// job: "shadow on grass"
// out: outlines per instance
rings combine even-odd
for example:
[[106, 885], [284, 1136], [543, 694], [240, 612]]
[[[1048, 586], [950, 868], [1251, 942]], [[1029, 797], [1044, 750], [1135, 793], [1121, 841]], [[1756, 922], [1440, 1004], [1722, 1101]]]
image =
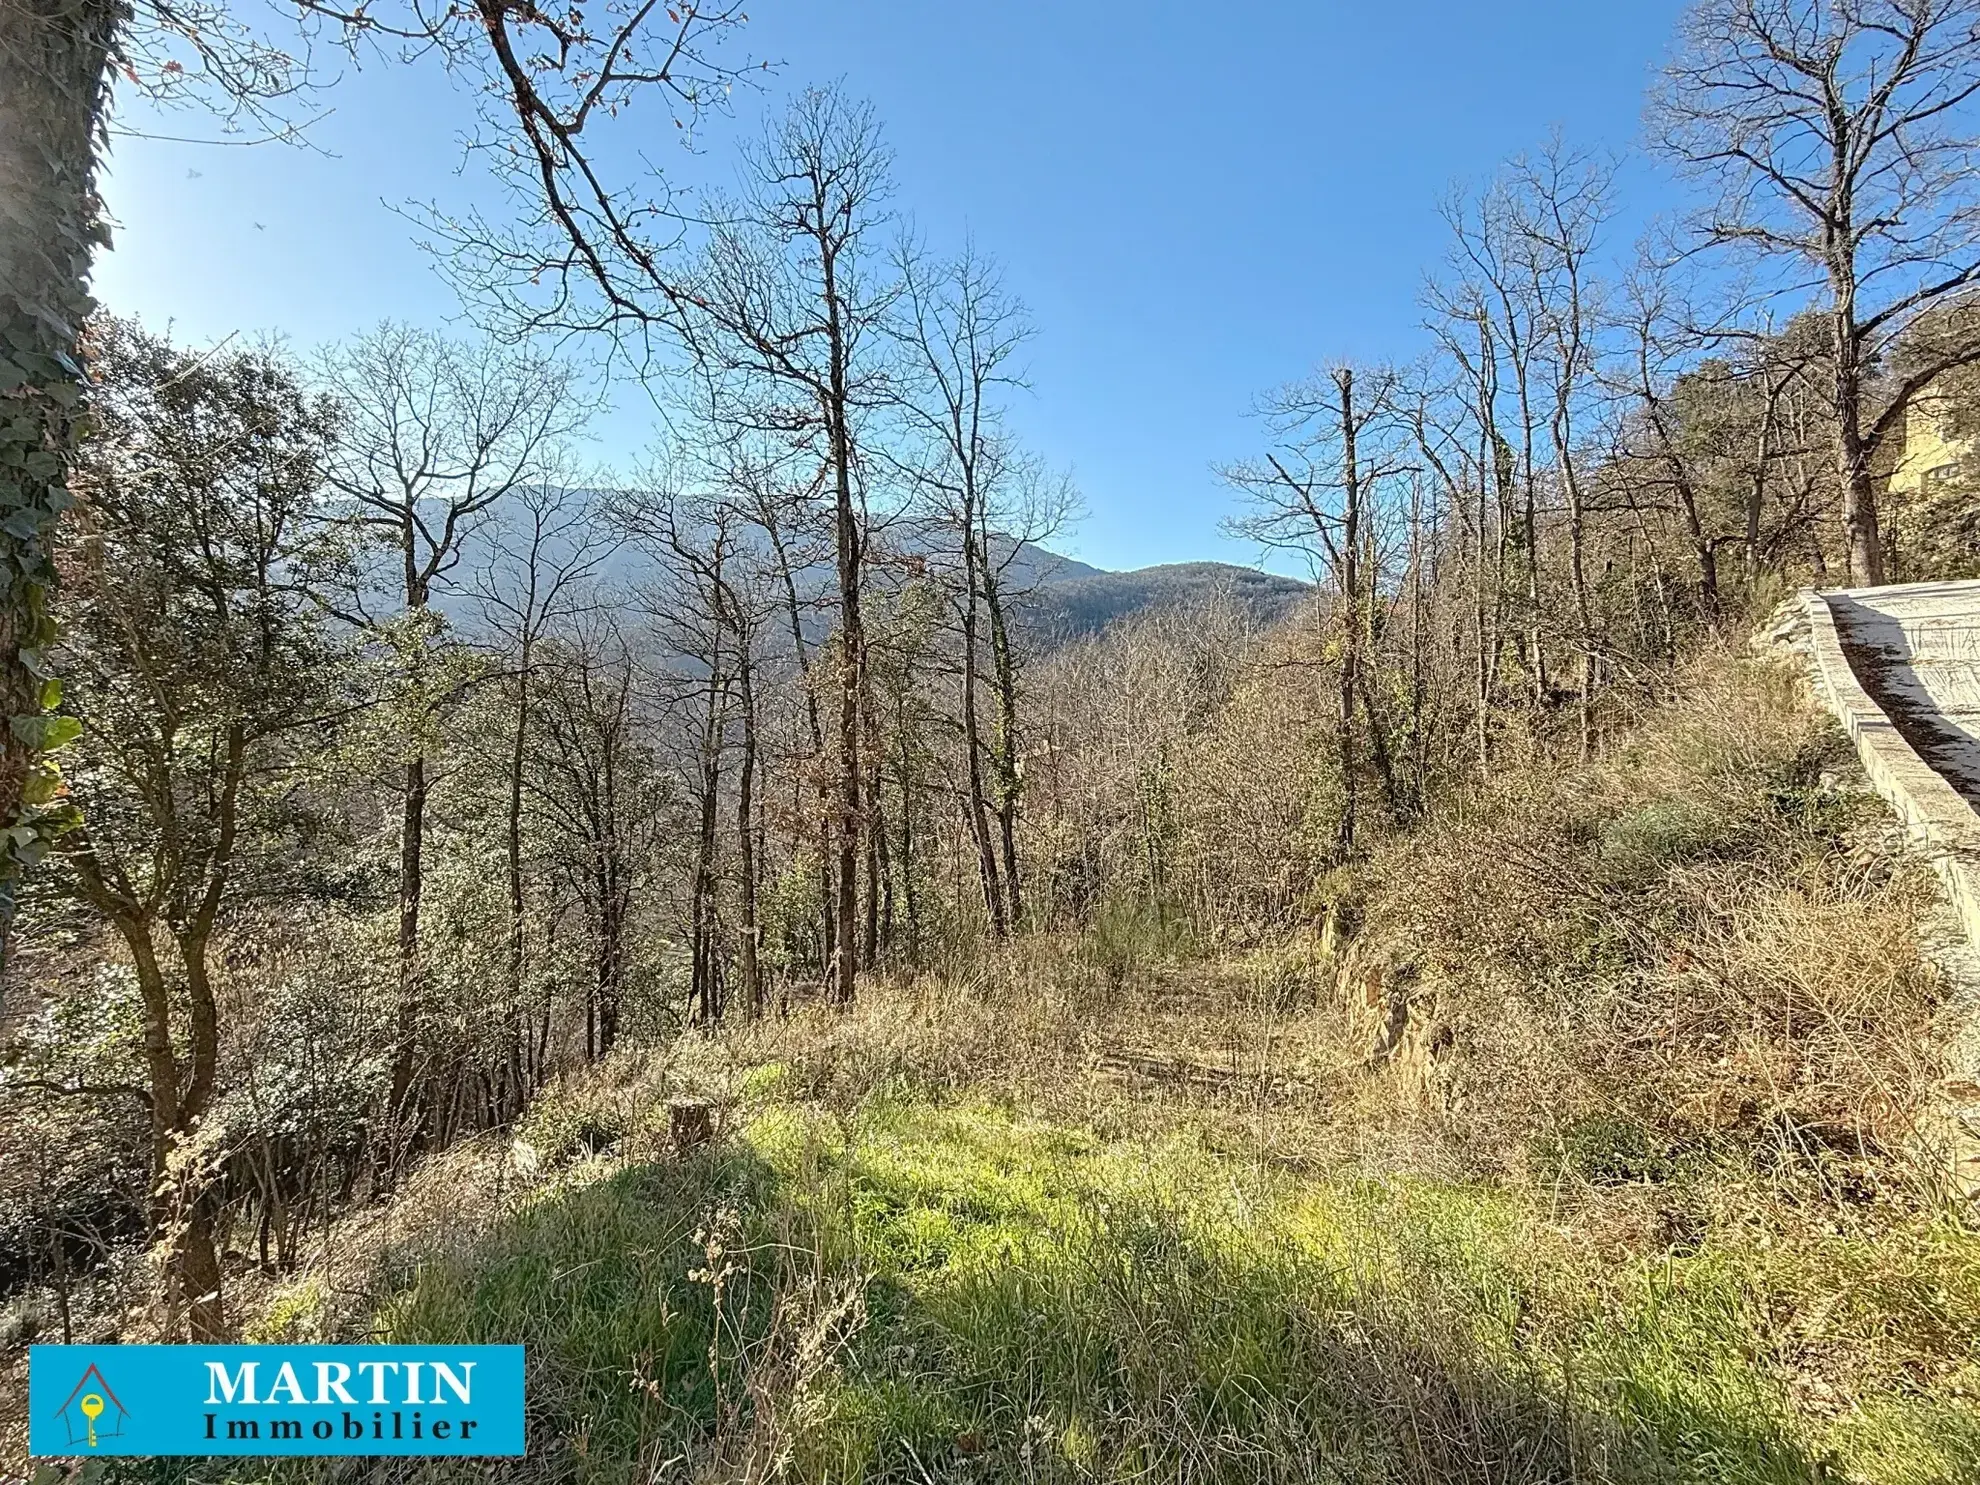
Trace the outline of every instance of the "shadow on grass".
[[122, 1476], [151, 1482], [536, 1480], [1070, 1481], [1341, 1482], [1816, 1481], [1824, 1474], [1711, 1357], [1654, 1366], [1623, 1344], [1576, 1349], [1590, 1373], [1527, 1341], [1518, 1297], [1443, 1272], [1408, 1272], [1237, 1218], [1219, 1203], [1057, 1181], [1068, 1167], [985, 1167], [981, 1152], [937, 1140], [871, 1155], [858, 1140], [760, 1151], [745, 1143], [690, 1160], [642, 1166], [537, 1203], [461, 1256], [386, 1278], [376, 1332], [392, 1341], [523, 1342], [529, 1355], [530, 1455], [521, 1461], [157, 1462]]

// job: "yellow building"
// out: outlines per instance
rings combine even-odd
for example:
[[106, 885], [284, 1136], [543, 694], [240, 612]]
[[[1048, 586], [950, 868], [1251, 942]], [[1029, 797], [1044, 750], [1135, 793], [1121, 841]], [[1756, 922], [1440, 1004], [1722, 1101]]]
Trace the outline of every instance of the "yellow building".
[[1975, 440], [1968, 431], [1956, 428], [1957, 392], [1935, 385], [1912, 400], [1902, 421], [1901, 436], [1889, 455], [1886, 489], [1901, 497], [1930, 499], [1959, 489], [1965, 462], [1976, 453]]

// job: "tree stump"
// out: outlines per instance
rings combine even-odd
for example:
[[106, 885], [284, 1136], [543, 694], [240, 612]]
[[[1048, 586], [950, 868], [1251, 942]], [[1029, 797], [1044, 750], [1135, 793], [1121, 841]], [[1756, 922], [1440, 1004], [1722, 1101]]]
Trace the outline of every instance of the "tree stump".
[[685, 1152], [711, 1141], [713, 1134], [712, 1107], [707, 1101], [695, 1099], [676, 1099], [669, 1102], [670, 1137], [676, 1151]]

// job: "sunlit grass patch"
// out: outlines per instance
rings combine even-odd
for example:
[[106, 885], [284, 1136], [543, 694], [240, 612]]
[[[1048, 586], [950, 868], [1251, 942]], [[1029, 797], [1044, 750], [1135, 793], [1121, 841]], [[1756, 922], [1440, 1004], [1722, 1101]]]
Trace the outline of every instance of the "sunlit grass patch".
[[532, 1479], [684, 1479], [837, 1481], [1005, 1480], [1805, 1482], [1814, 1478], [1954, 1482], [1972, 1475], [1970, 1322], [1980, 1270], [1969, 1238], [1950, 1227], [1785, 1243], [1734, 1232], [1660, 1255], [1598, 1245], [1528, 1194], [1417, 1179], [1313, 1176], [1222, 1155], [1185, 1133], [1160, 1141], [1111, 1140], [983, 1104], [876, 1096], [838, 1113], [765, 1095], [720, 1148], [552, 1187], [472, 1248], [433, 1255], [402, 1275], [376, 1310], [374, 1333], [398, 1340], [522, 1341], [531, 1353]]
[[1950, 1485], [1980, 1478], [1980, 1373], [1969, 1373], [1957, 1392], [1930, 1397], [1895, 1393], [1877, 1396], [1838, 1420], [1830, 1437], [1840, 1456], [1848, 1460], [1851, 1478], [1881, 1485]]
[[[1734, 1240], [1686, 1255], [1603, 1255], [1506, 1192], [1429, 1182], [1301, 1179], [1219, 1160], [1181, 1138], [1160, 1149], [1098, 1142], [988, 1110], [881, 1105], [867, 1111], [821, 1164], [855, 1195], [844, 1213], [856, 1248], [886, 1286], [913, 1296], [892, 1317], [926, 1337], [921, 1347], [863, 1345], [862, 1406], [883, 1394], [917, 1401], [898, 1422], [912, 1439], [914, 1418], [969, 1440], [1074, 1434], [1121, 1475], [1155, 1462], [1268, 1479], [1291, 1459], [1372, 1479], [1437, 1477], [1542, 1478], [1572, 1456], [1589, 1478], [1804, 1480], [1827, 1454], [1840, 1469], [1918, 1411], [1906, 1400], [1931, 1381], [1891, 1361], [1960, 1354], [1971, 1338], [1958, 1313], [1980, 1272], [1971, 1241], [1957, 1230], [1892, 1232], [1875, 1245], [1839, 1236], [1809, 1252]], [[1793, 1326], [1807, 1303], [1860, 1343], [1828, 1387], [1872, 1399], [1889, 1424], [1828, 1427], [1797, 1392]], [[1965, 1458], [1956, 1428], [1932, 1446], [1951, 1463]], [[1468, 1475], [1465, 1451], [1515, 1473]], [[1236, 1443], [1275, 1438], [1270, 1460]], [[1398, 1415], [1418, 1430], [1400, 1444], [1392, 1431]]]
[[742, 1267], [724, 1275], [720, 1292], [707, 1270], [725, 1267], [723, 1254], [709, 1249], [740, 1237], [729, 1229], [770, 1209], [771, 1179], [745, 1152], [705, 1161], [635, 1167], [527, 1208], [465, 1260], [428, 1262], [377, 1313], [376, 1332], [397, 1342], [523, 1343], [528, 1351], [533, 1450], [568, 1455], [570, 1467], [585, 1478], [594, 1464], [609, 1477], [663, 1439], [694, 1436], [719, 1410], [721, 1334], [760, 1332], [774, 1303], [773, 1274]]

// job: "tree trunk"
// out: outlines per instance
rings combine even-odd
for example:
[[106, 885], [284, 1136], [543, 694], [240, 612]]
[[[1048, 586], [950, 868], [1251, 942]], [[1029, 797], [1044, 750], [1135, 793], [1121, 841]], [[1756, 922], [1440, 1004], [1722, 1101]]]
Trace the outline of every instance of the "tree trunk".
[[[42, 712], [41, 651], [55, 637], [47, 603], [55, 581], [52, 553], [53, 523], [70, 502], [67, 467], [82, 431], [81, 329], [92, 306], [86, 286], [95, 249], [107, 239], [95, 186], [96, 155], [108, 101], [108, 69], [112, 40], [129, 12], [119, 0], [12, 0], [0, 9], [0, 503], [11, 515], [0, 541], [0, 717], [22, 719], [18, 728], [0, 720], [0, 826], [20, 821], [30, 772], [40, 749], [28, 720]], [[0, 851], [0, 957], [13, 916], [16, 886], [23, 859], [15, 844]]]
[[1429, 793], [1427, 743], [1425, 733], [1428, 690], [1424, 640], [1426, 616], [1424, 566], [1437, 547], [1434, 520], [1426, 543], [1421, 482], [1413, 480], [1411, 490], [1410, 537], [1410, 716], [1409, 733], [1411, 784], [1408, 801], [1412, 814], [1420, 810]]
[[709, 659], [710, 671], [700, 748], [700, 804], [691, 908], [691, 1016], [701, 1024], [713, 1024], [721, 1014], [716, 982], [715, 859], [720, 782], [721, 733], [725, 686], [720, 679], [719, 634]]
[[[198, 1183], [178, 1215], [179, 1226], [174, 1247], [174, 1261], [187, 1315], [188, 1335], [194, 1343], [226, 1340], [222, 1276], [214, 1235], [219, 1201], [195, 1172], [187, 1178]], [[197, 1135], [199, 1124], [209, 1111], [218, 1068], [217, 1006], [208, 970], [208, 939], [205, 927], [177, 937], [189, 996], [188, 1051], [184, 1092], [178, 1110], [180, 1127], [175, 1138], [186, 1141]]]
[[880, 966], [892, 935], [893, 906], [889, 840], [883, 789], [884, 752], [879, 714], [873, 690], [870, 655], [862, 654], [860, 666], [860, 703], [865, 776], [862, 794], [862, 822], [865, 832], [865, 886], [863, 962], [870, 967]]
[[830, 355], [830, 381], [824, 413], [830, 429], [834, 472], [836, 560], [838, 584], [840, 636], [837, 874], [830, 998], [840, 1005], [850, 1004], [855, 995], [858, 967], [858, 900], [863, 772], [861, 765], [860, 695], [865, 644], [861, 606], [862, 535], [853, 489], [847, 358], [833, 259], [829, 253], [823, 258]]
[[1534, 446], [1534, 415], [1532, 409], [1529, 347], [1516, 345], [1513, 364], [1522, 435], [1519, 475], [1522, 488], [1523, 528], [1525, 537], [1528, 619], [1527, 632], [1528, 658], [1532, 671], [1533, 696], [1536, 707], [1544, 707], [1551, 698], [1542, 628], [1544, 615], [1541, 587], [1541, 545], [1537, 506]]
[[[1485, 438], [1481, 436], [1477, 517], [1474, 550], [1473, 592], [1476, 642], [1476, 740], [1477, 760], [1481, 771], [1489, 768], [1491, 761], [1490, 730], [1494, 683], [1493, 658], [1497, 643], [1496, 628], [1488, 619], [1488, 603], [1485, 589], [1488, 540], [1488, 504], [1489, 466], [1486, 459]], [[1494, 604], [1498, 598], [1499, 589], [1495, 579]]]
[[229, 1339], [223, 1300], [223, 1280], [214, 1234], [217, 1202], [209, 1192], [198, 1193], [181, 1218], [182, 1227], [175, 1244], [174, 1261], [177, 1279], [186, 1308], [188, 1337], [193, 1343], [216, 1343]]
[[1883, 546], [1868, 448], [1862, 430], [1860, 346], [1854, 324], [1854, 284], [1839, 278], [1836, 284], [1837, 301], [1831, 319], [1831, 341], [1833, 361], [1834, 451], [1842, 499], [1849, 581], [1856, 586], [1873, 586], [1885, 582]]
[[883, 798], [882, 754], [869, 739], [868, 758], [868, 788], [866, 796], [867, 856], [867, 895], [864, 955], [867, 964], [878, 967], [885, 959], [892, 941], [894, 905], [888, 830]]
[[600, 904], [597, 942], [595, 946], [594, 999], [596, 1007], [596, 1057], [603, 1059], [615, 1046], [622, 1016], [623, 943], [626, 911], [625, 894], [614, 847], [601, 851], [596, 873]]
[[[986, 559], [984, 593], [989, 620], [998, 715], [993, 759], [997, 789], [996, 810], [1003, 853], [1003, 874], [1009, 922], [1014, 929], [1023, 921], [1024, 902], [1017, 833], [1023, 780], [1019, 752], [1017, 676], [1016, 658], [996, 575], [989, 571]], [[987, 557], [987, 545], [979, 549]]]
[[403, 783], [398, 937], [397, 941], [399, 984], [395, 1046], [391, 1085], [391, 1114], [394, 1164], [400, 1158], [406, 1138], [415, 1135], [418, 1123], [413, 1085], [418, 1063], [423, 984], [420, 962], [419, 930], [423, 881], [422, 859], [424, 814], [427, 792], [424, 757], [416, 757], [405, 763]]
[[526, 901], [522, 859], [523, 782], [529, 713], [528, 683], [532, 656], [530, 639], [524, 637], [518, 667], [515, 725], [511, 740], [506, 818], [506, 841], [510, 915], [508, 955], [509, 1004], [505, 1012], [508, 1045], [505, 1050], [507, 1088], [503, 1090], [496, 1118], [504, 1123], [519, 1112], [528, 1095], [523, 1067], [527, 1035], [524, 1004]]
[[[416, 750], [404, 765], [399, 889], [398, 964], [399, 983], [390, 1107], [391, 1160], [394, 1168], [412, 1144], [417, 1143], [437, 1101], [430, 1086], [425, 1099], [417, 1098], [413, 1085], [421, 1054], [424, 979], [420, 957], [420, 918], [423, 889], [423, 835], [428, 786], [424, 755]], [[417, 534], [410, 504], [399, 529], [399, 554], [403, 569], [403, 593], [408, 616], [422, 615], [427, 606], [430, 592], [418, 566]], [[421, 665], [416, 655], [410, 680], [411, 704], [423, 709]], [[424, 716], [416, 720], [423, 734]]]
[[[1505, 510], [1500, 439], [1491, 408], [1497, 394], [1496, 349], [1488, 318], [1478, 318], [1479, 348], [1476, 376], [1479, 439], [1477, 457], [1478, 490], [1473, 583], [1477, 651], [1476, 662], [1476, 748], [1480, 770], [1489, 768], [1491, 760], [1491, 716], [1496, 689], [1506, 553]], [[1493, 558], [1490, 601], [1486, 591], [1488, 541]], [[1491, 513], [1495, 510], [1498, 516], [1495, 535]]]
[[[115, 910], [113, 920], [131, 953], [144, 1015], [143, 1044], [150, 1103], [153, 1192], [157, 1194], [180, 1122], [181, 1071], [173, 1045], [170, 997], [152, 938], [152, 924], [147, 917]], [[153, 1212], [154, 1225], [160, 1214]]]
[[964, 503], [965, 593], [963, 624], [962, 706], [966, 762], [967, 812], [977, 852], [980, 883], [993, 937], [1002, 938], [1007, 932], [1005, 903], [989, 821], [982, 766], [982, 742], [978, 707], [978, 621], [982, 582], [973, 503]]
[[1366, 657], [1378, 654], [1379, 636], [1376, 623], [1377, 583], [1373, 576], [1377, 571], [1377, 559], [1372, 530], [1364, 541], [1362, 569], [1364, 592], [1357, 620], [1361, 636], [1358, 647], [1364, 662], [1357, 665], [1356, 685], [1368, 733], [1370, 755], [1383, 789], [1383, 802], [1391, 820], [1401, 817], [1403, 796], [1384, 714], [1374, 690], [1374, 667], [1366, 661]]
[[[602, 1058], [614, 1048], [621, 1021], [624, 968], [624, 936], [629, 907], [624, 844], [620, 837], [617, 788], [617, 745], [622, 733], [623, 713], [607, 729], [602, 746], [600, 820], [601, 906], [597, 977], [599, 1013], [598, 1052]], [[616, 704], [623, 706], [625, 696], [622, 690]]]
[[1341, 620], [1343, 630], [1336, 719], [1337, 758], [1341, 776], [1342, 801], [1336, 841], [1337, 856], [1344, 861], [1354, 852], [1357, 825], [1358, 767], [1354, 721], [1360, 659], [1360, 481], [1352, 370], [1344, 367], [1337, 372], [1343, 443], [1343, 509], [1338, 554]]
[[741, 641], [738, 675], [742, 713], [742, 748], [736, 812], [741, 920], [739, 958], [744, 1003], [749, 1019], [759, 1019], [765, 1010], [759, 951], [761, 928], [759, 923], [754, 789], [758, 747], [755, 689], [750, 656], [751, 640]]
[[916, 792], [910, 755], [904, 696], [897, 715], [897, 779], [900, 796], [900, 834], [897, 858], [903, 898], [909, 953], [919, 962], [921, 951], [921, 931], [916, 877], [915, 804]]
[[[178, 1074], [178, 1090], [171, 1125], [155, 1152], [160, 1159], [153, 1176], [160, 1199], [175, 1202], [172, 1230], [173, 1265], [187, 1309], [188, 1332], [194, 1342], [224, 1340], [226, 1331], [221, 1274], [214, 1237], [217, 1200], [198, 1169], [185, 1171], [177, 1187], [165, 1179], [169, 1158], [178, 1145], [196, 1138], [213, 1102], [219, 1065], [218, 1005], [209, 970], [209, 945], [229, 876], [237, 834], [239, 794], [248, 769], [245, 730], [238, 722], [228, 730], [212, 852], [191, 912], [174, 926], [173, 936], [185, 975], [188, 1009], [185, 1063], [169, 1055], [170, 1020], [160, 972], [151, 951], [148, 927], [142, 932], [152, 985], [144, 993], [148, 1013], [154, 1011], [167, 1043], [168, 1061]], [[159, 1121], [154, 1108], [155, 1141]]]
[[1568, 510], [1570, 584], [1575, 608], [1578, 639], [1581, 651], [1577, 696], [1577, 718], [1580, 757], [1585, 762], [1593, 756], [1592, 706], [1596, 679], [1596, 654], [1591, 597], [1586, 577], [1585, 554], [1586, 521], [1582, 492], [1566, 430], [1557, 417], [1554, 434], [1556, 454]]
[[820, 943], [819, 978], [827, 979], [832, 961], [836, 908], [829, 847], [830, 789], [822, 769], [825, 747], [816, 680], [803, 632], [801, 604], [783, 537], [771, 512], [766, 509], [760, 519], [773, 548], [784, 593], [789, 629], [803, 687], [813, 768], [806, 771], [815, 777], [820, 834], [817, 867], [817, 883]]
[[213, 1205], [209, 1194], [196, 1188], [189, 1191], [169, 1176], [178, 1147], [194, 1134], [210, 1100], [217, 1068], [217, 1030], [202, 941], [179, 940], [195, 1014], [188, 1035], [188, 1063], [182, 1064], [173, 1045], [171, 995], [157, 953], [150, 919], [126, 904], [102, 904], [130, 950], [143, 1008], [144, 1050], [151, 1119], [151, 1200], [147, 1219], [154, 1239], [166, 1240], [170, 1277], [186, 1307], [188, 1330], [194, 1342], [226, 1338], [221, 1275], [213, 1238]]

